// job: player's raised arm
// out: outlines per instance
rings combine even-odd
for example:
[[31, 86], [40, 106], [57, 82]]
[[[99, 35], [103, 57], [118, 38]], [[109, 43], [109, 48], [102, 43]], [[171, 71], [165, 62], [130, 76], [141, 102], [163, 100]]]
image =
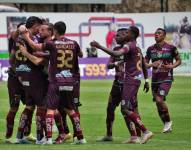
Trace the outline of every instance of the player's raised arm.
[[30, 32], [26, 32], [22, 33], [23, 38], [25, 39], [32, 48], [33, 50], [42, 51], [43, 49], [43, 44], [41, 43], [37, 44], [30, 38], [29, 33]]
[[103, 51], [112, 56], [120, 56], [124, 54], [126, 52], [122, 49], [118, 51], [114, 51], [107, 48], [101, 45], [97, 42], [96, 41], [92, 41], [90, 44], [90, 46], [97, 48]]
[[36, 65], [38, 65], [42, 63], [44, 59], [42, 58], [37, 57], [31, 54], [27, 51], [26, 47], [22, 46], [24, 45], [19, 44], [19, 48], [23, 56], [27, 57], [28, 59]]

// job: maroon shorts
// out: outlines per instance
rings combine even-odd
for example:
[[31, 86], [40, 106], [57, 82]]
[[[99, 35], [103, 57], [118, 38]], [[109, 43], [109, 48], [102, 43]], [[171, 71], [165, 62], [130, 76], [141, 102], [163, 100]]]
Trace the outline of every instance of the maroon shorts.
[[172, 82], [164, 82], [162, 83], [152, 83], [152, 87], [153, 101], [155, 101], [155, 97], [156, 95], [162, 98], [164, 99], [162, 100], [166, 100], [166, 96], [167, 96], [172, 84]]
[[125, 81], [123, 87], [123, 95], [121, 103], [122, 108], [123, 107], [127, 107], [127, 109], [134, 111], [135, 111], [138, 105], [137, 102], [137, 95], [141, 82], [140, 80], [134, 79], [130, 79], [132, 80]]
[[[41, 107], [46, 105], [46, 95], [47, 93], [48, 81], [44, 78], [40, 79], [39, 79], [31, 81], [23, 80], [22, 83], [25, 91], [26, 99], [26, 105], [29, 106], [36, 106], [34, 105]], [[33, 82], [37, 82], [38, 80], [38, 85], [35, 85], [35, 87]]]
[[25, 103], [25, 93], [22, 85], [16, 76], [12, 74], [9, 74], [7, 85], [8, 89], [9, 97], [9, 101], [10, 107], [19, 107], [20, 101], [21, 100], [24, 105]]
[[47, 99], [47, 108], [50, 109], [54, 109], [52, 110], [60, 108], [75, 109], [75, 106], [73, 98], [74, 97], [73, 90], [73, 86], [62, 86], [55, 83], [50, 83], [48, 88]]
[[123, 84], [124, 83], [117, 81], [119, 80], [114, 80], [113, 83], [112, 88], [110, 93], [111, 99], [109, 100], [112, 100], [108, 103], [111, 103], [115, 106], [119, 106], [120, 101], [121, 103], [122, 98]]

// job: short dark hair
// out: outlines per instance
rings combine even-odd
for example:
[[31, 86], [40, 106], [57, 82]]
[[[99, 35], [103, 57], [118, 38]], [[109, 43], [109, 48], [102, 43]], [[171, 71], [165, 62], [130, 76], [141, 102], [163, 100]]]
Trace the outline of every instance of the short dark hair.
[[58, 23], [57, 21], [54, 25], [54, 29], [61, 35], [64, 35], [66, 31], [66, 24], [64, 22], [60, 21]]
[[34, 16], [31, 16], [27, 19], [26, 24], [26, 28], [30, 28], [34, 26], [36, 24], [42, 24], [42, 20], [38, 17]]
[[127, 28], [119, 28], [117, 31], [117, 32], [122, 31], [127, 31]]
[[166, 30], [162, 28], [157, 28], [156, 32], [158, 30], [164, 31], [163, 32], [165, 36], [166, 34]]
[[22, 25], [26, 25], [24, 24], [26, 23], [22, 22], [17, 25], [17, 29]]
[[139, 35], [139, 31], [138, 27], [134, 26], [130, 26], [130, 28], [129, 28], [132, 34], [134, 39], [138, 39], [137, 38]]
[[54, 26], [52, 23], [45, 22], [41, 25], [45, 25], [48, 26], [48, 30], [52, 32], [53, 34], [53, 30]]

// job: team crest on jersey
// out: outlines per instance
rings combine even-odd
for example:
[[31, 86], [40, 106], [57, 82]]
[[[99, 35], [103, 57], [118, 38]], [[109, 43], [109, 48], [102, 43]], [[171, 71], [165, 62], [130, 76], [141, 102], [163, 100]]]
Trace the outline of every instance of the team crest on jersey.
[[165, 91], [164, 90], [160, 90], [160, 95], [163, 96], [165, 95]]
[[122, 55], [118, 57], [120, 58], [118, 59], [123, 60], [124, 59], [124, 55]]

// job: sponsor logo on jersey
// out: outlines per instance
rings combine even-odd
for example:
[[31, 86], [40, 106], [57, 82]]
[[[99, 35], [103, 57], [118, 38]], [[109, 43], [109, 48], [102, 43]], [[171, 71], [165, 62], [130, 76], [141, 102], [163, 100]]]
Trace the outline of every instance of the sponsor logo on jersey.
[[30, 72], [31, 71], [31, 67], [30, 69], [27, 65], [22, 65], [24, 64], [20, 65], [17, 67], [16, 66], [16, 71], [19, 72]]

